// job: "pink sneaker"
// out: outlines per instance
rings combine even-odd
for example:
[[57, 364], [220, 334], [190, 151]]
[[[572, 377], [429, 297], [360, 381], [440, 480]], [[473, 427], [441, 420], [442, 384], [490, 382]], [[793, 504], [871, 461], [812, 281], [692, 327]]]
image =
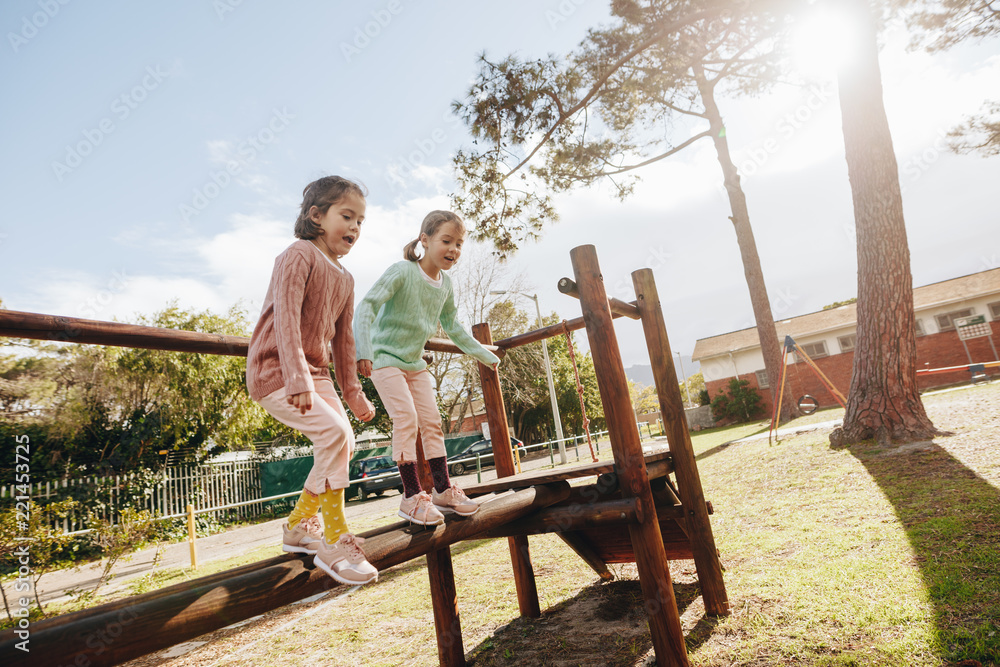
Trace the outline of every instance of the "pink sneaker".
[[283, 526], [283, 541], [282, 548], [284, 552], [301, 553], [315, 556], [319, 544], [322, 540], [322, 530], [318, 518], [314, 516], [298, 522], [295, 528], [289, 528], [287, 521]]
[[430, 495], [425, 492], [421, 492], [411, 496], [402, 498], [398, 512], [399, 516], [412, 522], [422, 525], [438, 525], [444, 522], [444, 517], [439, 510], [435, 508]]
[[463, 490], [459, 488], [456, 484], [452, 483], [450, 487], [440, 494], [435, 490], [432, 492], [433, 504], [441, 513], [455, 513], [461, 516], [471, 516], [478, 512], [480, 505], [467, 497]]
[[323, 538], [318, 547], [318, 551], [314, 559], [314, 564], [323, 570], [338, 582], [349, 585], [358, 585], [376, 581], [378, 577], [378, 571], [367, 560], [361, 546], [365, 540], [348, 533], [340, 536], [335, 544], [329, 545]]

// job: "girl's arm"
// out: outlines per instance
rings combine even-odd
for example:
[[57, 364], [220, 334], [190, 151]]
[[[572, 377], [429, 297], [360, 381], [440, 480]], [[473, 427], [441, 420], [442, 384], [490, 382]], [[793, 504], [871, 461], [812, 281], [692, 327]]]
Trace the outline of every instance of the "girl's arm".
[[345, 305], [336, 323], [336, 331], [332, 344], [333, 355], [336, 379], [345, 400], [353, 413], [360, 419], [374, 411], [374, 407], [364, 394], [357, 376], [356, 367], [356, 352], [352, 324], [354, 310], [352, 285]]
[[453, 291], [449, 290], [439, 321], [452, 342], [466, 353], [488, 366], [494, 366], [500, 362], [499, 358], [491, 352], [485, 349], [457, 320], [457, 309], [454, 302]]
[[305, 290], [310, 271], [310, 267], [303, 257], [295, 253], [287, 253], [275, 268], [274, 313], [275, 321], [274, 325], [279, 362], [287, 393], [290, 398], [301, 393], [314, 391], [314, 385], [302, 345], [301, 322], [301, 313]]
[[357, 360], [374, 360], [373, 347], [371, 337], [371, 329], [377, 314], [381, 308], [395, 293], [402, 283], [403, 277], [398, 265], [391, 265], [376, 282], [358, 305], [354, 318], [353, 328]]

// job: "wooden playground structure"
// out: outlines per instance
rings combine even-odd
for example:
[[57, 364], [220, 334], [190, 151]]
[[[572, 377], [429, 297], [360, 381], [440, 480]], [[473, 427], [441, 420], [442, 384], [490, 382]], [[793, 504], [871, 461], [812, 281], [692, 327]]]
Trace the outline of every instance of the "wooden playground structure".
[[[427, 528], [400, 521], [362, 534], [369, 561], [380, 570], [426, 555], [441, 666], [466, 665], [450, 546], [466, 539], [508, 538], [520, 615], [537, 618], [541, 613], [530, 553], [529, 534], [556, 533], [605, 580], [611, 578], [607, 563], [636, 562], [658, 665], [688, 665], [686, 648], [668, 565], [670, 559], [694, 559], [706, 613], [716, 616], [729, 614], [729, 604], [709, 517], [712, 507], [706, 502], [694, 456], [652, 270], [642, 269], [632, 273], [636, 301], [629, 303], [607, 298], [594, 246], [584, 245], [570, 251], [575, 280], [562, 279], [560, 290], [579, 299], [583, 316], [493, 343], [488, 324], [474, 325], [474, 337], [501, 355], [512, 348], [586, 328], [614, 458], [610, 461], [516, 475], [511, 450], [502, 439], [493, 438], [498, 479], [465, 489], [483, 502], [480, 512], [470, 518], [450, 517], [443, 525]], [[21, 639], [11, 629], [0, 633], [0, 654], [4, 665], [117, 665], [284, 606], [338, 585], [308, 558], [288, 554], [100, 606], [31, 623], [29, 654], [14, 648]], [[248, 339], [0, 310], [0, 336], [244, 356]], [[624, 316], [642, 321], [670, 450], [644, 455], [633, 413], [612, 319]], [[509, 433], [498, 372], [479, 364], [490, 433]], [[458, 352], [449, 341], [431, 340], [429, 350]], [[421, 459], [421, 474], [429, 479], [429, 471]], [[594, 480], [572, 486], [568, 480]]]

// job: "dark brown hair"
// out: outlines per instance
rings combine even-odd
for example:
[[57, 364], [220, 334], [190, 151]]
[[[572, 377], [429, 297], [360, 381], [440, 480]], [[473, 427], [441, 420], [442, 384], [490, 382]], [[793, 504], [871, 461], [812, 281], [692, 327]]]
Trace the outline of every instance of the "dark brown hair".
[[321, 235], [321, 229], [310, 217], [311, 208], [316, 205], [321, 215], [325, 215], [329, 208], [349, 193], [356, 194], [362, 198], [367, 197], [367, 191], [362, 184], [338, 176], [326, 176], [307, 185], [303, 191], [303, 199], [299, 215], [294, 225], [294, 235], [298, 238], [306, 240], [314, 239]]
[[[466, 232], [464, 223], [458, 215], [450, 211], [436, 210], [429, 213], [424, 219], [421, 226], [420, 234], [425, 234], [429, 237], [433, 236], [440, 228], [444, 223], [452, 223], [456, 225], [463, 236]], [[419, 257], [416, 254], [416, 248], [420, 241], [420, 236], [407, 244], [403, 250], [404, 259], [411, 261], [418, 261]]]

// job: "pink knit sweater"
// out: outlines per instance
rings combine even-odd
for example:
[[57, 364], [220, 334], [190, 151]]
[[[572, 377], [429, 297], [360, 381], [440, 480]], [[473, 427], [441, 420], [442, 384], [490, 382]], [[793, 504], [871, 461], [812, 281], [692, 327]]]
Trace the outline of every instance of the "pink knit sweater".
[[356, 416], [374, 409], [363, 393], [357, 377], [355, 346], [352, 327], [354, 283], [351, 273], [338, 271], [310, 241], [298, 240], [277, 257], [259, 320], [252, 335], [247, 360], [247, 385], [251, 398], [258, 400], [282, 387], [290, 394], [314, 391], [314, 380], [331, 379], [329, 368], [332, 347], [333, 361], [342, 395]]

